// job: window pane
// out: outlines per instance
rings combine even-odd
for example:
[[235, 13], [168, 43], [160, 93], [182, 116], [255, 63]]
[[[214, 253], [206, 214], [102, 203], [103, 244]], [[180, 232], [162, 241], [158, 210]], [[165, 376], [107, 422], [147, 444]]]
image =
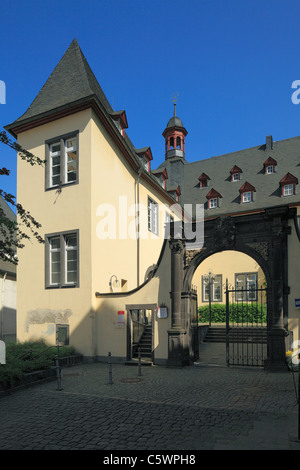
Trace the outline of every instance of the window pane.
[[76, 138], [73, 138], [66, 140], [66, 147], [67, 151], [70, 149], [75, 149], [76, 151]]
[[152, 232], [156, 234], [158, 233], [158, 204], [153, 201], [150, 199], [148, 199], [148, 229]]
[[50, 241], [51, 250], [58, 249], [60, 249], [60, 238], [58, 237], [54, 237], [56, 238], [51, 238]]
[[[237, 274], [236, 277], [236, 289], [239, 290], [244, 290], [246, 287], [246, 278], [245, 274]], [[236, 295], [236, 300], [244, 300], [245, 298], [245, 292], [237, 292]]]
[[70, 234], [72, 235], [68, 235], [65, 237], [66, 255], [66, 282], [69, 283], [76, 283], [78, 278], [77, 271], [77, 238], [76, 234]]
[[284, 194], [285, 196], [292, 195], [293, 195], [293, 185], [285, 185], [284, 188]]
[[221, 299], [221, 282], [222, 278], [221, 275], [216, 275], [213, 284], [213, 300], [216, 301], [220, 301]]
[[56, 144], [52, 144], [50, 147], [51, 154], [52, 153], [59, 153], [60, 151], [60, 143], [54, 143]]
[[67, 182], [71, 182], [76, 180], [77, 170], [77, 156], [76, 152], [72, 151], [67, 153]]
[[50, 250], [50, 283], [53, 284], [59, 284], [60, 282], [60, 277], [61, 267], [60, 260], [61, 262], [60, 243], [60, 238], [58, 237], [54, 237], [49, 240]]
[[60, 175], [60, 165], [56, 166], [55, 165], [52, 169], [52, 173], [53, 177], [58, 176], [56, 175]]
[[52, 160], [52, 166], [60, 165], [60, 156], [55, 156], [57, 157], [53, 157]]

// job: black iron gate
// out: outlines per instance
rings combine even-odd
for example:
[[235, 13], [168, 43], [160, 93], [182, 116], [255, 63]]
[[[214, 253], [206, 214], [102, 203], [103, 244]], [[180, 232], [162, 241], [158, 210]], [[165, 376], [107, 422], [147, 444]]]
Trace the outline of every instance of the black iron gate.
[[258, 289], [257, 285], [251, 284], [240, 289], [228, 289], [228, 282], [226, 285], [226, 359], [227, 365], [256, 366], [263, 367], [264, 363], [267, 358], [267, 289], [262, 287]]

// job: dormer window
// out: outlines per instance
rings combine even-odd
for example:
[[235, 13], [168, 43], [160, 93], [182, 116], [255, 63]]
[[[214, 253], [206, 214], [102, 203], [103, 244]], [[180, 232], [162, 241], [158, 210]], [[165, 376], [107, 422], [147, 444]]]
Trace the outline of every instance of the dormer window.
[[179, 202], [179, 198], [181, 194], [180, 186], [176, 186], [178, 187], [169, 188], [168, 191], [168, 193], [171, 194], [172, 197], [178, 202]]
[[234, 182], [239, 181], [241, 178], [240, 174], [241, 176], [242, 171], [239, 167], [235, 165], [230, 171], [231, 177], [231, 181]]
[[282, 179], [280, 182], [281, 190], [281, 194], [283, 197], [292, 196], [296, 194], [296, 185], [298, 184], [298, 180], [296, 177], [289, 173], [287, 173]]
[[166, 181], [168, 178], [167, 172], [166, 169], [160, 169], [152, 171], [152, 173], [157, 179], [163, 188], [164, 189], [166, 189]]
[[254, 198], [254, 193], [256, 192], [255, 188], [250, 184], [251, 183], [245, 182], [243, 186], [241, 187], [239, 191], [240, 191], [241, 203], [248, 203], [253, 202]]
[[119, 111], [117, 111], [110, 113], [110, 115], [123, 138], [124, 136], [125, 138], [125, 129], [128, 128], [128, 124], [126, 114], [127, 113], [123, 110]]
[[242, 193], [242, 201], [243, 203], [247, 203], [252, 201], [252, 194], [249, 190], [249, 192]]
[[275, 168], [277, 164], [276, 160], [275, 160], [271, 157], [270, 157], [264, 162], [265, 174], [274, 174], [275, 172]]
[[220, 200], [222, 197], [220, 193], [213, 189], [212, 188], [206, 196], [207, 200], [208, 198], [208, 209], [215, 209], [219, 207], [220, 205]]
[[199, 176], [198, 181], [199, 179], [199, 184], [200, 188], [204, 188], [208, 186], [208, 181], [210, 180], [209, 176], [204, 173], [203, 173]]
[[218, 198], [211, 198], [208, 203], [209, 209], [213, 209], [218, 207]]
[[135, 150], [140, 159], [140, 161], [145, 170], [150, 173], [151, 168], [150, 165], [151, 160], [153, 160], [152, 152], [150, 147], [146, 147], [144, 148]]

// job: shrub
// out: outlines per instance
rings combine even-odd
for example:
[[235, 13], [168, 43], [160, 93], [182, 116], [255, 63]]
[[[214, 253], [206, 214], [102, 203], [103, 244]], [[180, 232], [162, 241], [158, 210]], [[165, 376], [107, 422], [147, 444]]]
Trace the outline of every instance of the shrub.
[[[259, 323], [267, 321], [267, 310], [266, 305], [257, 304], [255, 303], [251, 304], [251, 303], [246, 304], [234, 303], [235, 304], [230, 304], [229, 321], [239, 323], [245, 322], [252, 323]], [[226, 323], [226, 304], [211, 304], [211, 321], [214, 323]], [[198, 317], [199, 321], [204, 323], [209, 322], [209, 306], [198, 307]]]
[[[58, 348], [48, 346], [43, 340], [35, 342], [16, 343], [10, 342], [6, 344], [6, 364], [0, 364], [0, 384], [11, 387], [27, 373], [47, 369], [54, 365], [56, 356], [58, 352]], [[61, 357], [76, 354], [75, 348], [71, 346], [59, 347], [59, 356]]]

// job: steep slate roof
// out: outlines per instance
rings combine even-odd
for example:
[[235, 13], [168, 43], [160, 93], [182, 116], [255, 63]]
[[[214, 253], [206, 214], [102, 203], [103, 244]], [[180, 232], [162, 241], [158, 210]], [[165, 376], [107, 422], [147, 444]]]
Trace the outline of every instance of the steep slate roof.
[[[296, 194], [293, 196], [281, 197], [280, 182], [289, 172], [300, 180], [300, 136], [272, 143], [272, 148], [265, 144], [243, 150], [190, 163], [180, 158], [171, 158], [163, 162], [159, 168], [166, 168], [169, 178], [167, 182], [167, 188], [175, 184], [180, 184], [181, 193], [180, 204], [204, 204], [205, 212], [205, 218], [212, 218], [222, 215], [235, 214], [264, 209], [271, 206], [300, 204], [300, 189], [296, 184]], [[246, 181], [255, 188], [254, 201], [247, 203], [240, 203], [240, 190]], [[206, 196], [212, 188], [221, 194], [220, 207], [209, 210]], [[265, 174], [264, 164], [270, 156], [277, 162], [274, 174]], [[236, 165], [241, 169], [240, 180], [232, 182], [230, 171]], [[199, 177], [203, 172], [210, 177], [207, 187], [200, 188]]]
[[50, 76], [32, 103], [24, 114], [15, 121], [16, 124], [39, 116], [54, 110], [79, 101], [93, 96], [97, 97], [108, 113], [113, 111], [100, 86], [84, 56], [80, 48], [76, 39], [74, 39], [66, 52], [55, 68]]
[[[140, 169], [144, 176], [148, 181], [153, 182], [159, 191], [163, 191], [165, 195], [168, 199], [174, 199], [168, 193], [161, 188], [161, 185], [155, 176], [150, 173], [146, 172], [142, 164], [139, 154], [141, 150], [136, 150], [130, 139], [126, 133], [120, 138], [120, 130], [116, 121], [116, 117], [120, 115], [125, 120], [124, 124], [127, 128], [127, 121], [125, 111], [114, 111], [107, 99], [78, 44], [75, 38], [34, 100], [25, 113], [13, 122], [5, 127], [6, 130], [16, 137], [18, 132], [27, 128], [47, 121], [51, 116], [57, 118], [64, 113], [71, 113], [72, 109], [77, 110], [88, 103], [94, 103], [101, 111], [105, 116], [107, 121], [115, 131], [122, 143], [125, 147], [135, 168]], [[151, 158], [151, 150], [147, 152]], [[151, 148], [145, 147], [146, 150]]]

